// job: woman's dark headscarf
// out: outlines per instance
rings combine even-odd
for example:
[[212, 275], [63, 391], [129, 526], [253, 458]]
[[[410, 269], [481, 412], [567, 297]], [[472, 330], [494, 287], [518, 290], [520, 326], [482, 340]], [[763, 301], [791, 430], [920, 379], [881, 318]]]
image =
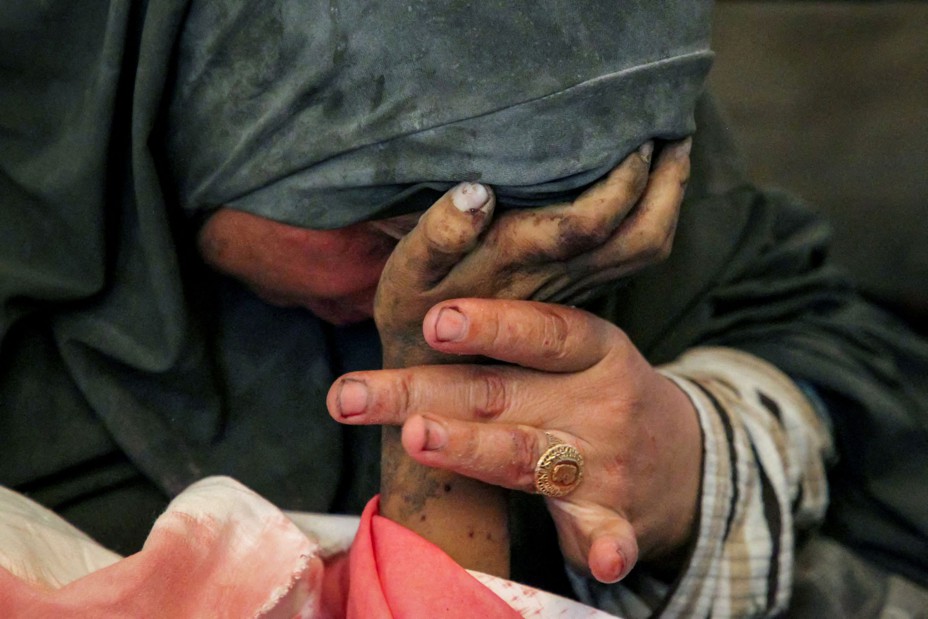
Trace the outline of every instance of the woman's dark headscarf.
[[651, 138], [677, 138], [693, 133], [693, 110], [709, 67], [710, 1], [690, 0], [604, 2], [587, 0], [523, 2], [386, 1], [382, 2], [277, 0], [258, 3], [220, 0], [193, 3], [179, 43], [177, 75], [168, 117], [168, 150], [182, 204], [193, 212], [225, 205], [300, 226], [329, 229], [400, 209], [424, 209], [443, 191], [460, 180], [477, 180], [493, 185], [502, 204], [529, 205], [555, 201], [600, 177], [633, 149]]

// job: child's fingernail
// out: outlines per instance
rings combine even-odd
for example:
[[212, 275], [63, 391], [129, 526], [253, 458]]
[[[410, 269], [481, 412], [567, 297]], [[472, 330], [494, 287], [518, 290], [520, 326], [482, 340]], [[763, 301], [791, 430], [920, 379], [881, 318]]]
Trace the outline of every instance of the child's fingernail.
[[616, 553], [618, 557], [616, 568], [617, 580], [623, 579], [627, 574], [629, 570], [629, 565], [624, 553], [616, 546]]
[[477, 183], [465, 182], [458, 185], [452, 190], [451, 199], [455, 207], [462, 212], [487, 211], [490, 200], [490, 193], [485, 185]]
[[639, 147], [638, 152], [639, 155], [645, 163], [649, 163], [654, 149], [654, 145], [653, 141], [649, 141]]
[[679, 159], [683, 159], [689, 156], [692, 146], [692, 137], [689, 137], [684, 140], [678, 144], [673, 147], [673, 154], [674, 158]]

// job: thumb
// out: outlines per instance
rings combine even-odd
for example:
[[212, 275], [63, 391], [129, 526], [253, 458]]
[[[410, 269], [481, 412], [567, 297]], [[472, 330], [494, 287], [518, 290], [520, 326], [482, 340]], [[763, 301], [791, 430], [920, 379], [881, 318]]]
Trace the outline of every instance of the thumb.
[[637, 562], [639, 551], [634, 529], [628, 521], [613, 511], [599, 505], [571, 503], [563, 499], [550, 499], [548, 505], [556, 525], [562, 550], [569, 561], [578, 566], [584, 565], [592, 576], [602, 583], [613, 583], [627, 576]]
[[619, 581], [629, 573], [636, 563], [638, 558], [638, 546], [633, 532], [629, 523], [625, 520], [616, 516], [612, 521], [605, 523], [590, 535], [590, 546], [587, 558], [587, 564], [592, 575], [599, 581], [605, 583], [611, 583]]
[[422, 215], [416, 227], [401, 239], [386, 269], [393, 272], [389, 276], [403, 280], [398, 282], [398, 290], [417, 292], [428, 290], [448, 274], [449, 270], [468, 254], [476, 245], [481, 234], [490, 222], [495, 205], [495, 196], [489, 187], [476, 183], [461, 183], [447, 192]]

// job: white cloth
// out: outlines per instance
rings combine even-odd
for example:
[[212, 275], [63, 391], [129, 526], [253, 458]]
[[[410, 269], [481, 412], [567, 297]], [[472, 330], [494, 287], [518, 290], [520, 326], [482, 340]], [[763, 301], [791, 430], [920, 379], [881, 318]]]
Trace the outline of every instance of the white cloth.
[[[90, 615], [97, 619], [108, 616], [233, 617], [302, 617], [324, 619], [332, 617], [325, 605], [324, 560], [349, 548], [360, 520], [352, 517], [283, 512], [231, 478], [213, 477], [198, 482], [179, 495], [157, 521], [141, 552], [125, 558], [109, 551], [47, 509], [8, 489], [0, 488], [0, 614], [3, 618]], [[558, 596], [485, 574], [471, 573], [525, 618], [603, 619], [613, 616]]]

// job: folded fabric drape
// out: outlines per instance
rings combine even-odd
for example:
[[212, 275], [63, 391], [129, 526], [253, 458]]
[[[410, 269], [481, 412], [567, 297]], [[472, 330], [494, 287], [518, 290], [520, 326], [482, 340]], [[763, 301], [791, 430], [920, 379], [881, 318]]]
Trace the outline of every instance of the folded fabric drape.
[[[53, 513], [17, 493], [0, 487], [0, 617], [39, 619], [65, 617], [121, 618], [126, 617], [236, 617], [336, 619], [384, 619], [412, 617], [575, 618], [610, 617], [593, 608], [509, 581], [465, 571], [433, 544], [378, 514], [379, 498], [372, 498], [360, 519], [302, 513], [286, 515], [265, 499], [229, 477], [204, 478], [181, 493], [157, 521], [141, 552], [124, 558], [105, 549]], [[358, 528], [349, 551], [352, 525]]]
[[[102, 619], [121, 617], [252, 617], [283, 618], [316, 616], [324, 568], [318, 544], [302, 533], [279, 509], [230, 478], [207, 478], [182, 492], [155, 524], [141, 552], [124, 558], [113, 556], [45, 509], [7, 490], [0, 499], [0, 540], [25, 536], [18, 545], [20, 552], [13, 552], [7, 543], [0, 543], [0, 616], [15, 618], [91, 617]], [[58, 574], [68, 573], [72, 579], [62, 583], [49, 579], [43, 565], [59, 556], [70, 557], [71, 570], [57, 569]], [[49, 531], [49, 522], [58, 524], [54, 531]]]
[[364, 619], [372, 617], [414, 617], [441, 616], [450, 619], [470, 619], [474, 617], [493, 617], [501, 619], [515, 619], [522, 616], [490, 591], [433, 544], [400, 525], [378, 514], [379, 498], [373, 498], [362, 515], [361, 524], [350, 554], [350, 589], [347, 618], [352, 619]]

